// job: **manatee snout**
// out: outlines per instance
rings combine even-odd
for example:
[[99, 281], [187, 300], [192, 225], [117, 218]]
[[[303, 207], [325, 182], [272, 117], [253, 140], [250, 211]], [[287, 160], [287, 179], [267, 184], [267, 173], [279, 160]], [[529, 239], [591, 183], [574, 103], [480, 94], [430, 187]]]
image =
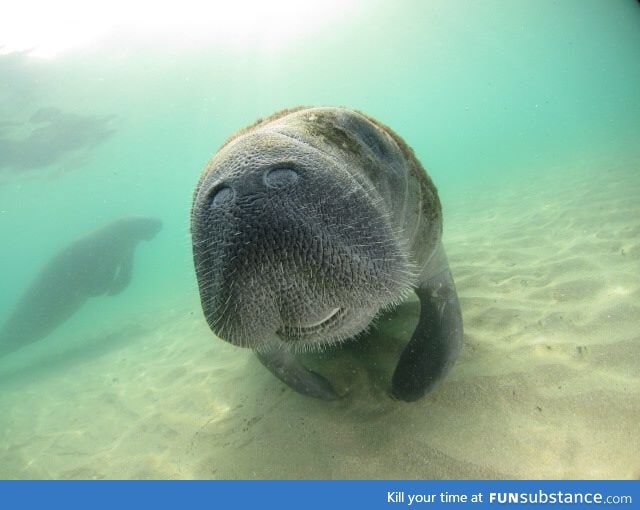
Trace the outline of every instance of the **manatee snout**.
[[192, 232], [195, 264], [205, 317], [217, 336], [234, 344], [259, 350], [281, 344], [296, 350], [313, 349], [349, 338], [363, 330], [382, 306], [399, 299], [408, 286], [405, 282], [410, 271], [384, 211], [376, 206], [369, 190], [323, 153], [282, 136], [274, 139], [253, 136], [238, 140], [209, 163], [196, 192], [192, 214]]
[[150, 240], [154, 238], [163, 228], [163, 224], [161, 220], [156, 218], [149, 218], [148, 221], [146, 230], [145, 235], [145, 240]]
[[162, 229], [163, 225], [162, 220], [154, 217], [133, 216], [129, 216], [120, 219], [114, 223], [115, 228], [123, 231], [136, 238], [148, 241], [153, 239]]
[[435, 388], [450, 370], [463, 343], [463, 323], [456, 291], [442, 242], [442, 210], [435, 186], [407, 143], [390, 128], [364, 113], [339, 107], [299, 107], [275, 113], [235, 133], [208, 162], [195, 188], [191, 221], [192, 245], [202, 309], [215, 335], [236, 345], [253, 348], [260, 362], [278, 378], [301, 394], [330, 401], [345, 394], [319, 373], [306, 368], [297, 352], [320, 349], [355, 336], [368, 327], [379, 312], [394, 305], [413, 290], [420, 301], [419, 321], [396, 362], [388, 390], [395, 399], [414, 401]]

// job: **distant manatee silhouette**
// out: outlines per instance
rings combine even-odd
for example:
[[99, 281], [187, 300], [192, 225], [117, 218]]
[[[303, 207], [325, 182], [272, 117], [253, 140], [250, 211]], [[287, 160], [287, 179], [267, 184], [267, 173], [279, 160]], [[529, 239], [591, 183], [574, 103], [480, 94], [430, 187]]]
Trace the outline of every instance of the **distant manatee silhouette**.
[[47, 336], [76, 312], [88, 298], [103, 295], [115, 295], [123, 291], [130, 283], [135, 249], [140, 240], [152, 240], [162, 227], [160, 219], [140, 217], [125, 217], [86, 234], [65, 247], [48, 261], [37, 277], [19, 300], [0, 333], [0, 357], [8, 354]]

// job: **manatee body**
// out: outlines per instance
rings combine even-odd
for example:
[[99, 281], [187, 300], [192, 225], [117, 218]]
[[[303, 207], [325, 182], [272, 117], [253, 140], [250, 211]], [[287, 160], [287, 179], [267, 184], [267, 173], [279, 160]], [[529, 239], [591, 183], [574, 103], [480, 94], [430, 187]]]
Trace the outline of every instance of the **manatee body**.
[[135, 217], [126, 217], [113, 222], [78, 239], [65, 247], [49, 260], [18, 302], [0, 333], [0, 356], [10, 353], [36, 341], [43, 339], [77, 311], [87, 299], [101, 295], [116, 295], [127, 287], [131, 279], [134, 251], [139, 241], [152, 239], [161, 228], [161, 221], [153, 218]]
[[195, 190], [191, 221], [194, 260], [204, 314], [215, 335], [236, 345], [254, 349], [261, 362], [280, 379], [301, 394], [331, 400], [339, 397], [327, 379], [305, 368], [295, 354], [325, 348], [361, 333], [381, 311], [395, 306], [413, 290], [420, 299], [421, 311], [418, 325], [396, 365], [390, 388], [393, 397], [410, 402], [419, 398], [435, 387], [452, 366], [462, 345], [463, 330], [460, 307], [441, 240], [442, 226], [441, 206], [435, 186], [405, 142], [389, 128], [361, 113], [343, 108], [322, 107], [285, 110], [244, 129], [229, 139], [207, 164]]

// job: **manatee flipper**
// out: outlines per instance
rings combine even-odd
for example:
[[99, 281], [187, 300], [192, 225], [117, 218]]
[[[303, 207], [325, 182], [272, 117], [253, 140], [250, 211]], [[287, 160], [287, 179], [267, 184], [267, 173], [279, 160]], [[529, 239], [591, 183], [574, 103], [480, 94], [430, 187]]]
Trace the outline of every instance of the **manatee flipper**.
[[392, 394], [395, 398], [406, 401], [415, 401], [433, 389], [442, 379], [453, 365], [462, 345], [463, 331], [461, 311], [457, 295], [451, 274], [448, 268], [424, 282], [415, 291], [420, 300], [420, 319], [411, 339], [402, 353], [392, 378]]
[[261, 363], [279, 379], [297, 392], [305, 395], [326, 400], [335, 400], [340, 398], [331, 385], [324, 377], [304, 367], [292, 352], [281, 349], [271, 349], [273, 350], [255, 352]]
[[123, 291], [129, 284], [132, 278], [133, 258], [133, 252], [129, 252], [123, 257], [117, 268], [117, 271], [111, 283], [107, 292], [107, 295], [116, 295]]

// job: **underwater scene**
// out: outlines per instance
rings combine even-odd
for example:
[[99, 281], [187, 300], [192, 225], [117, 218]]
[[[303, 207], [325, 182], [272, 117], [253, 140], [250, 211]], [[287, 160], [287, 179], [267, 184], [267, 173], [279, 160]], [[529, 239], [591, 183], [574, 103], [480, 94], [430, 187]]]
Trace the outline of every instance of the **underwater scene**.
[[3, 9], [0, 33], [0, 479], [639, 479], [640, 467], [640, 3], [632, 0], [603, 0], [450, 2], [445, 0], [187, 1], [172, 5], [27, 0]]

